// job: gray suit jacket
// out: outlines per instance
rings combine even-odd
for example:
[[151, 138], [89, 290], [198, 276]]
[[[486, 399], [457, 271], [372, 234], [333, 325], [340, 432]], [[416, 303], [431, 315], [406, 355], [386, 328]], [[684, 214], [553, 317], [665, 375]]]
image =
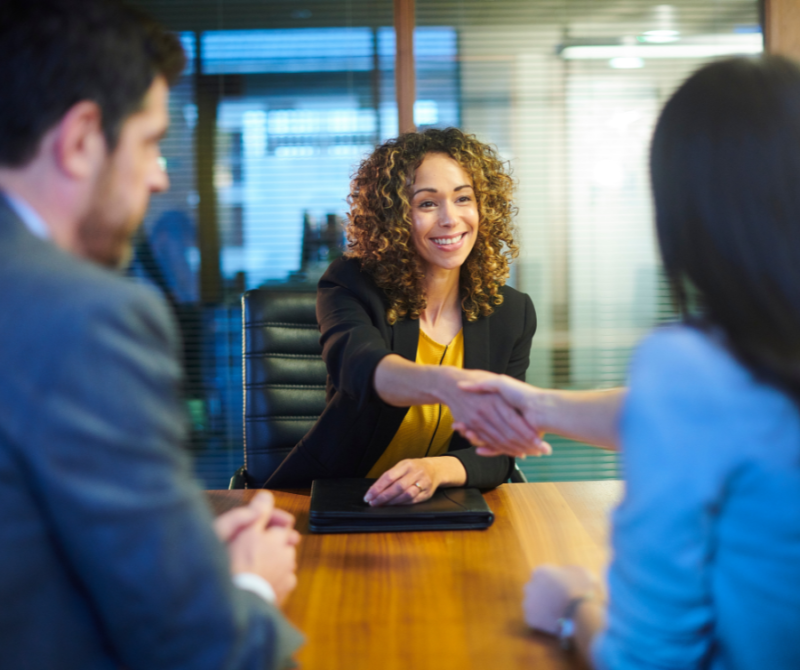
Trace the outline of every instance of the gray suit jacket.
[[0, 646], [0, 667], [31, 670], [120, 668], [158, 669], [282, 668], [302, 639], [274, 607], [232, 585], [226, 552], [214, 535], [211, 515], [182, 447], [186, 429], [179, 394], [181, 377], [175, 328], [163, 302], [150, 290], [69, 255], [32, 235], [0, 196]]

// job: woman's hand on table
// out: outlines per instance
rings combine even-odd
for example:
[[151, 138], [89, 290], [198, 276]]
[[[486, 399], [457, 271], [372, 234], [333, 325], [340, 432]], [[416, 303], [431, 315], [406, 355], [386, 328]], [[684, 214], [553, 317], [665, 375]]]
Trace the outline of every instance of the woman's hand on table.
[[395, 505], [410, 505], [428, 500], [439, 486], [459, 486], [466, 483], [466, 472], [460, 461], [453, 457], [440, 456], [431, 458], [405, 459], [383, 474], [370, 488], [363, 499], [372, 506]]
[[568, 614], [572, 615], [574, 612], [567, 613], [571, 603], [579, 599], [589, 599], [599, 595], [599, 582], [588, 570], [579, 566], [558, 567], [550, 565], [543, 565], [533, 571], [531, 579], [524, 588], [523, 606], [525, 621], [532, 628], [553, 635], [559, 634], [559, 621]]
[[531, 579], [524, 588], [523, 608], [526, 623], [533, 629], [559, 636], [562, 645], [575, 646], [580, 654], [587, 662], [590, 658], [592, 642], [596, 635], [606, 627], [606, 611], [602, 601], [602, 589], [597, 579], [587, 570], [578, 566], [557, 567], [550, 565], [544, 565], [534, 570]]

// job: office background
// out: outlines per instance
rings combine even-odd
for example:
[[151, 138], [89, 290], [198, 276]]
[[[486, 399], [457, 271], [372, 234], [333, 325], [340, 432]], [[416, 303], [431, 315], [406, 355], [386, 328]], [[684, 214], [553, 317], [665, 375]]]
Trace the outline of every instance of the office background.
[[[513, 269], [511, 283], [532, 296], [539, 319], [527, 380], [534, 385], [578, 389], [623, 384], [630, 353], [645, 331], [674, 317], [656, 252], [647, 171], [648, 141], [660, 106], [689, 73], [707, 61], [733, 54], [758, 54], [763, 48], [759, 2], [751, 0], [681, 0], [667, 4], [645, 0], [416, 0], [413, 37], [416, 92], [413, 113], [417, 128], [458, 126], [495, 146], [510, 163], [519, 185], [517, 227], [522, 252]], [[180, 35], [191, 63], [170, 97], [171, 129], [162, 149], [173, 187], [154, 199], [138, 242], [131, 274], [163, 292], [176, 312], [186, 344], [187, 379], [186, 396], [197, 473], [208, 488], [223, 488], [242, 460], [241, 292], [258, 286], [313, 287], [329, 261], [342, 252], [349, 177], [360, 159], [378, 143], [398, 134], [398, 105], [395, 91], [396, 37], [393, 0], [258, 1], [238, 0], [138, 0], [139, 4]], [[521, 465], [530, 481], [616, 478], [621, 475], [616, 455], [557, 438], [552, 458], [527, 460]]]

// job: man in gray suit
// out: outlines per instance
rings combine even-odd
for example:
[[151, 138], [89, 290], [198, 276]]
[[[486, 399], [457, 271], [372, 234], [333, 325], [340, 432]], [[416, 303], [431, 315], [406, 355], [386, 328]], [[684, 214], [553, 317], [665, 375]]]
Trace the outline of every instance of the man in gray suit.
[[179, 75], [185, 60], [179, 41], [142, 16], [112, 0], [3, 0], [0, 8], [0, 388], [0, 667], [12, 669], [163, 669], [276, 668], [286, 665], [301, 639], [277, 608], [295, 584], [295, 547], [299, 539], [290, 515], [274, 509], [268, 493], [213, 521], [181, 446], [186, 430], [179, 395], [181, 381], [176, 331], [164, 303], [148, 290], [111, 271], [129, 255], [131, 236], [143, 217], [151, 193], [166, 189], [169, 180], [159, 164], [159, 141], [167, 128], [168, 85]]

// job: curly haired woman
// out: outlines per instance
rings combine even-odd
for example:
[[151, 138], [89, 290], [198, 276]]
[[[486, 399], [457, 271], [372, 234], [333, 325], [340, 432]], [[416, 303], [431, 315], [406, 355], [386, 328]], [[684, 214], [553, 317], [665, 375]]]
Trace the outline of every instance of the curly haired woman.
[[312, 479], [350, 476], [378, 478], [364, 499], [372, 505], [411, 504], [427, 500], [438, 487], [467, 485], [488, 488], [507, 480], [514, 463], [508, 456], [484, 458], [451, 427], [454, 421], [468, 425], [488, 443], [502, 445], [509, 454], [530, 452], [530, 444], [540, 438], [500, 396], [476, 396], [459, 388], [459, 382], [484, 379], [484, 370], [524, 379], [537, 318], [530, 297], [506, 286], [510, 259], [518, 253], [512, 234], [513, 182], [493, 149], [455, 128], [405, 134], [378, 147], [360, 166], [351, 184], [347, 257], [332, 263], [318, 285], [317, 313], [328, 376], [327, 407], [313, 428], [295, 447], [267, 483], [268, 487], [308, 484]]

